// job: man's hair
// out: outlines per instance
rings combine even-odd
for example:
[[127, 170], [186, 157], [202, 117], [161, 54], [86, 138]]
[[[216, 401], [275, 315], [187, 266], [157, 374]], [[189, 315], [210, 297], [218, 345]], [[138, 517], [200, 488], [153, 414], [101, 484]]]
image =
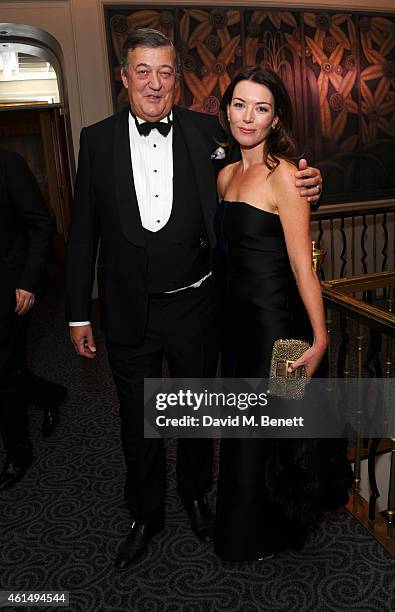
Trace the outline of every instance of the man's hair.
[[173, 43], [166, 35], [159, 31], [151, 28], [141, 28], [136, 30], [132, 30], [128, 35], [123, 45], [122, 54], [121, 67], [124, 72], [128, 73], [128, 57], [129, 51], [133, 51], [136, 47], [148, 47], [152, 48], [165, 47], [170, 47], [173, 49], [175, 58], [175, 66], [176, 76], [179, 76], [179, 58], [175, 47]]

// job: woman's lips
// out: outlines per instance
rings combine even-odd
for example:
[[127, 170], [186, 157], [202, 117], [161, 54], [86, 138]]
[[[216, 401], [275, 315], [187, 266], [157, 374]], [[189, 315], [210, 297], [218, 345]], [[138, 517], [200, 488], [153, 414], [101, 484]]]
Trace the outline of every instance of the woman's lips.
[[243, 127], [239, 128], [241, 132], [246, 134], [250, 134], [256, 131], [254, 129], [242, 128]]

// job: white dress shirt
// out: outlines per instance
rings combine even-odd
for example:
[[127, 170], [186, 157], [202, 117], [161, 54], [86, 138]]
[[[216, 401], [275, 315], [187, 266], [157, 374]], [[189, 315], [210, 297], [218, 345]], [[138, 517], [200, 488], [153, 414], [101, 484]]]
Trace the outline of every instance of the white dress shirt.
[[[140, 216], [143, 228], [152, 232], [157, 232], [165, 226], [171, 216], [173, 197], [173, 151], [172, 146], [173, 128], [166, 137], [159, 133], [155, 128], [146, 136], [140, 135], [136, 126], [134, 117], [129, 113], [129, 139], [134, 182]], [[138, 123], [144, 123], [141, 119], [137, 118]], [[167, 118], [163, 118], [162, 122], [167, 123]]]

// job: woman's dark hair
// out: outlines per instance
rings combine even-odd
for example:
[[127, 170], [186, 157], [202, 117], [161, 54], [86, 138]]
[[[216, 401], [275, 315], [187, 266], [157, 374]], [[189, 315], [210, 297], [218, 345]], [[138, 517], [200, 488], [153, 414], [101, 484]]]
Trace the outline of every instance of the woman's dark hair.
[[273, 96], [275, 105], [274, 112], [278, 118], [278, 122], [275, 128], [270, 131], [265, 142], [263, 160], [266, 165], [272, 173], [279, 164], [279, 158], [284, 158], [294, 163], [296, 159], [296, 146], [292, 136], [292, 104], [288, 93], [282, 81], [272, 69], [262, 64], [252, 67], [245, 68], [235, 76], [223, 95], [220, 106], [219, 118], [220, 122], [228, 137], [228, 144], [231, 151], [238, 145], [231, 133], [227, 116], [227, 108], [231, 103], [236, 85], [242, 81], [250, 81], [266, 86], [271, 92]]

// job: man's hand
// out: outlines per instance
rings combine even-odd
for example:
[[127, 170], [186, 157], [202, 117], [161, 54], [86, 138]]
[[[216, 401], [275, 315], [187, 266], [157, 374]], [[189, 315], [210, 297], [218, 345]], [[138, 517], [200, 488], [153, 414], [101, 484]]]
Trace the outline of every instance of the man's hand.
[[27, 313], [34, 304], [35, 298], [35, 294], [31, 292], [22, 289], [16, 288], [16, 303], [15, 312], [19, 315], [23, 315]]
[[74, 326], [69, 326], [71, 341], [77, 353], [81, 356], [91, 359], [96, 357], [96, 348], [95, 344], [92, 330], [92, 326], [90, 325]]
[[308, 167], [307, 160], [303, 158], [299, 162], [299, 171], [295, 171], [295, 178], [297, 179], [295, 182], [296, 187], [303, 187], [300, 191], [300, 195], [307, 198], [308, 201], [314, 206], [320, 197], [322, 189], [322, 177], [319, 169], [312, 167]]

